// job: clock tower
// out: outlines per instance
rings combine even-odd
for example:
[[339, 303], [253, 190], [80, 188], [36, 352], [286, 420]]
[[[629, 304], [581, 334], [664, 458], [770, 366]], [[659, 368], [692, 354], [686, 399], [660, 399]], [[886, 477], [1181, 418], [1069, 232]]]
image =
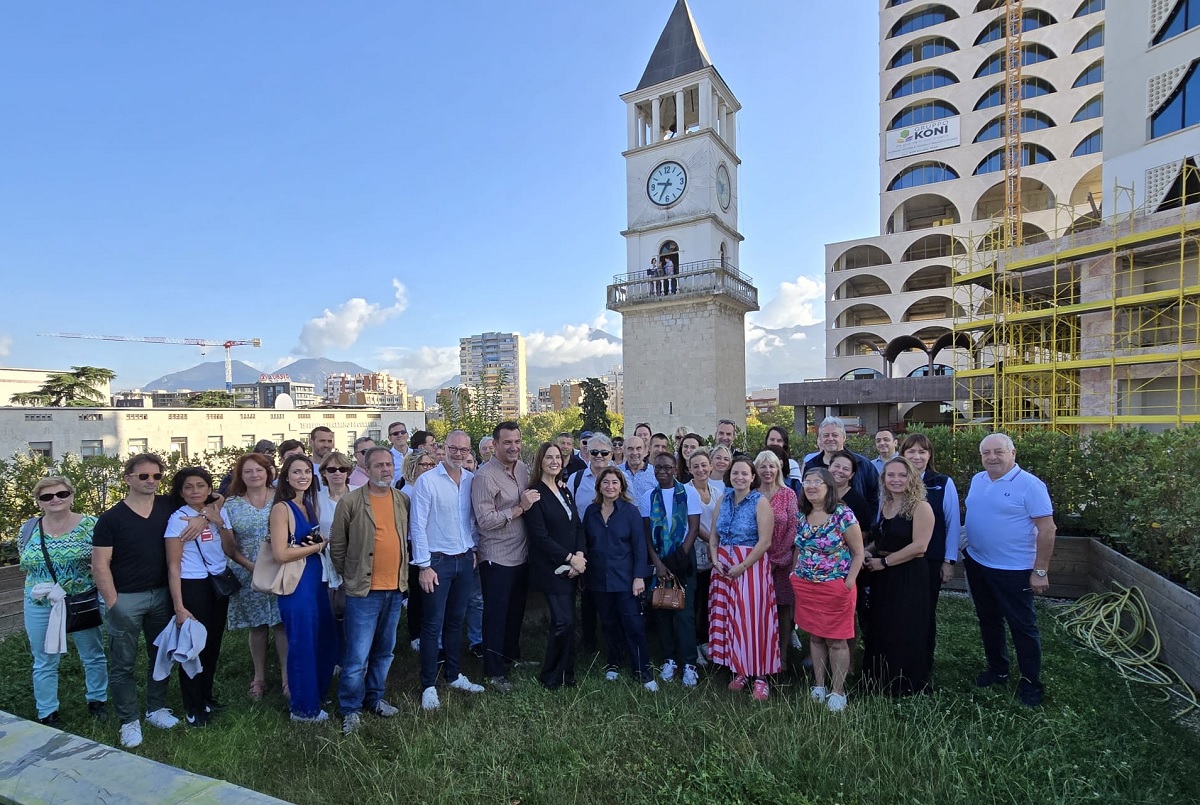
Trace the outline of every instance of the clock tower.
[[624, 414], [628, 432], [641, 420], [669, 436], [681, 424], [705, 436], [713, 433], [719, 419], [729, 419], [745, 427], [745, 313], [758, 309], [757, 291], [749, 277], [739, 271], [738, 192], [739, 159], [736, 152], [736, 116], [741, 106], [711, 63], [686, 0], [677, 1], [636, 90], [620, 96], [627, 105], [627, 142], [626, 159], [628, 227], [621, 233], [627, 240], [627, 268], [608, 288], [607, 307], [623, 316]]

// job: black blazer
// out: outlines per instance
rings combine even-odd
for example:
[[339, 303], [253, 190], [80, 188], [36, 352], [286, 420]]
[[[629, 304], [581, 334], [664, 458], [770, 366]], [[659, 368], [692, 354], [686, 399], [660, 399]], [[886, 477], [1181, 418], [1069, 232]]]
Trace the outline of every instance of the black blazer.
[[570, 510], [566, 510], [545, 481], [541, 481], [534, 487], [541, 495], [540, 500], [534, 503], [524, 517], [529, 546], [529, 585], [535, 591], [552, 594], [569, 594], [576, 589], [576, 581], [565, 574], [556, 576], [554, 570], [564, 564], [568, 555], [586, 550], [583, 526], [568, 488], [559, 488]]
[[644, 525], [637, 505], [619, 499], [614, 505], [614, 511], [606, 524], [602, 518], [600, 502], [594, 502], [587, 508], [583, 519], [587, 545], [588, 567], [583, 577], [586, 588], [591, 591], [632, 593], [633, 578], [648, 578], [655, 573], [649, 561]]

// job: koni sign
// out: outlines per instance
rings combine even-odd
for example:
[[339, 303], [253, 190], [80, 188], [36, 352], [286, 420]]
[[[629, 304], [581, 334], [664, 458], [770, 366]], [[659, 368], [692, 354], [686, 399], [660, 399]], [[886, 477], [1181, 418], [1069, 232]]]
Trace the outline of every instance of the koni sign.
[[885, 132], [885, 158], [889, 160], [956, 146], [960, 144], [960, 116], [953, 116]]

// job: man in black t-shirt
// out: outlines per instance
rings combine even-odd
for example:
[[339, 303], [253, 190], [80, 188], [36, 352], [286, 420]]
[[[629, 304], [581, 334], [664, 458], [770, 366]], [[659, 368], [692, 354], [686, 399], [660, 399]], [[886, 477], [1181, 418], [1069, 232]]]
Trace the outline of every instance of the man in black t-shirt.
[[[125, 462], [124, 479], [129, 488], [125, 498], [99, 516], [94, 529], [92, 567], [97, 587], [106, 604], [109, 641], [110, 698], [121, 726], [121, 745], [130, 749], [142, 743], [137, 686], [133, 673], [137, 655], [139, 634], [144, 635], [148, 659], [146, 720], [153, 725], [167, 730], [180, 722], [166, 706], [167, 680], [157, 681], [151, 676], [157, 650], [152, 643], [174, 615], [169, 591], [164, 536], [168, 520], [175, 509], [169, 497], [155, 494], [163, 477], [164, 466], [157, 456], [142, 453]], [[184, 532], [203, 530], [202, 517]]]

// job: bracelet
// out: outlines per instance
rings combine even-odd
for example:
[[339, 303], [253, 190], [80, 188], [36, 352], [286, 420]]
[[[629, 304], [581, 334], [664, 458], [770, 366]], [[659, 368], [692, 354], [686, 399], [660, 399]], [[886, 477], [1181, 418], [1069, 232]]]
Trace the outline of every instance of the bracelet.
[[889, 567], [886, 556], [882, 556], [884, 557], [880, 557], [882, 568], [886, 569]]

